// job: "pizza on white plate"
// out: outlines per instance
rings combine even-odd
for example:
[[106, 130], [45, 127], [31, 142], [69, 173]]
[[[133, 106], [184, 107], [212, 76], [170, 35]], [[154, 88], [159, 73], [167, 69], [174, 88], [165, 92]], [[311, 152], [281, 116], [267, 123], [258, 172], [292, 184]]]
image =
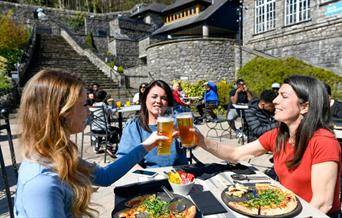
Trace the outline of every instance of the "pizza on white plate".
[[[299, 203], [294, 193], [284, 188], [280, 188], [269, 184], [255, 184], [251, 191], [247, 186], [234, 185], [234, 187], [230, 187], [223, 193], [229, 198], [233, 201], [225, 202], [229, 207], [237, 211], [248, 215], [257, 216], [277, 216], [286, 214], [290, 213], [296, 209]], [[239, 200], [234, 199], [235, 195], [237, 199], [241, 199]], [[248, 197], [244, 197], [244, 195], [249, 195]]]

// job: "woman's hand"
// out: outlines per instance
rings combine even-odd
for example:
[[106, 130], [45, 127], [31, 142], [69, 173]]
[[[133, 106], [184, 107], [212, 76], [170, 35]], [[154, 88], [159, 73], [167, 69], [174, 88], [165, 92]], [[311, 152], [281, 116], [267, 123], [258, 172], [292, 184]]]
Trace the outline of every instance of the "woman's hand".
[[[158, 145], [158, 141], [163, 140], [168, 140], [168, 137], [166, 136], [159, 135], [158, 136], [157, 131], [155, 131], [143, 142], [142, 143], [146, 151], [150, 151], [150, 150]], [[178, 131], [173, 131], [173, 135], [172, 133], [173, 138], [176, 137], [178, 137], [179, 133]]]
[[195, 140], [195, 144], [199, 146], [204, 148], [206, 146], [205, 143], [205, 139], [204, 137], [199, 130], [195, 128], [191, 128], [190, 131], [194, 134]]

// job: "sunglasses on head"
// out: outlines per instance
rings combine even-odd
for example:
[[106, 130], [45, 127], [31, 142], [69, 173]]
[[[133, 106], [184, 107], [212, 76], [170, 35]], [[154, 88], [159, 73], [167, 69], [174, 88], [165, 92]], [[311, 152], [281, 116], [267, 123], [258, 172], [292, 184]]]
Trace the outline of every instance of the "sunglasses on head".
[[146, 88], [146, 86], [142, 86], [141, 88]]

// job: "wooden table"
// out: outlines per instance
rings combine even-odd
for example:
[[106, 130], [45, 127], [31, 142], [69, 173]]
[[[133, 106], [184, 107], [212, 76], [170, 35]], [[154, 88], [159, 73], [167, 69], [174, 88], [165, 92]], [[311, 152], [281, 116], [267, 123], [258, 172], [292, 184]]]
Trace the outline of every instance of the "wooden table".
[[[223, 217], [247, 217], [231, 210], [222, 200], [221, 195], [222, 191], [229, 185], [234, 184], [230, 176], [234, 173], [233, 172], [227, 171], [218, 174], [206, 180], [202, 180], [196, 177], [196, 182], [194, 187], [191, 192], [207, 191], [208, 190], [212, 192], [217, 199], [228, 212], [224, 213], [211, 215], [207, 216], [203, 216], [204, 218]], [[149, 178], [136, 175], [131, 172], [139, 167], [137, 166], [131, 170], [123, 177], [115, 183], [116, 188], [117, 187], [138, 183], [142, 183], [151, 180], [161, 180], [166, 178], [165, 171], [167, 172], [174, 168], [173, 167], [151, 168], [147, 170], [158, 172], [157, 176], [153, 178]], [[317, 209], [313, 207], [308, 203], [299, 197], [298, 198], [302, 205], [303, 209], [297, 217], [329, 217]], [[281, 187], [281, 184], [276, 181], [271, 179], [263, 180], [269, 182], [274, 185]], [[122, 201], [118, 196], [113, 197], [115, 200], [114, 205], [116, 205], [115, 202], [118, 203]], [[262, 172], [258, 171], [253, 175], [259, 175], [266, 176]], [[248, 181], [251, 182], [263, 182], [259, 180], [257, 181]], [[190, 199], [190, 196], [185, 196]], [[243, 164], [249, 165], [245, 163]]]

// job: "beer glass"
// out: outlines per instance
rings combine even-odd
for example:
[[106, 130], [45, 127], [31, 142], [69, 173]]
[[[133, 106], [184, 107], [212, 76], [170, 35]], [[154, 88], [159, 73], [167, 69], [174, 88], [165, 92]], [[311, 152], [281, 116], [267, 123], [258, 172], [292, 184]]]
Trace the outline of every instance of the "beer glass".
[[157, 150], [158, 155], [169, 155], [171, 154], [172, 134], [173, 126], [174, 124], [172, 107], [166, 107], [161, 109], [160, 113], [157, 119], [157, 129], [158, 135], [168, 136], [168, 140], [160, 140], [158, 143]]
[[184, 112], [176, 114], [176, 118], [179, 132], [180, 139], [183, 147], [189, 148], [194, 146], [194, 136], [193, 132], [190, 131], [190, 128], [193, 128], [193, 122], [192, 113], [190, 112]]
[[116, 107], [119, 109], [120, 109], [122, 105], [121, 106], [121, 101], [117, 101], [116, 103]]

